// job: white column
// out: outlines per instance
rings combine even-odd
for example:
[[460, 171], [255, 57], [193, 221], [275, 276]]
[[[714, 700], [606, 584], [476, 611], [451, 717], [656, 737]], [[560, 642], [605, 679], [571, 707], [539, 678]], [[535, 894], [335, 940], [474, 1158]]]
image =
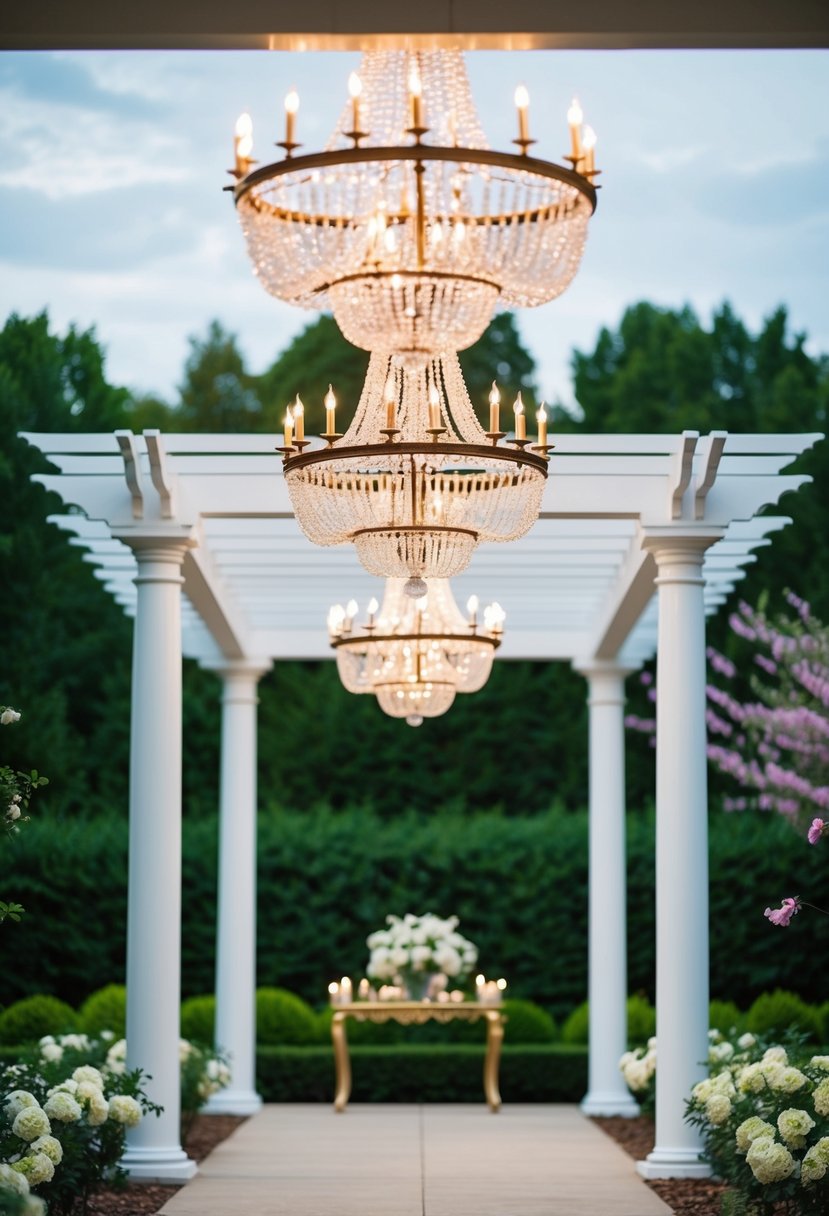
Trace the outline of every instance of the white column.
[[589, 1069], [588, 1091], [580, 1107], [585, 1114], [634, 1116], [640, 1112], [619, 1071], [619, 1060], [627, 1045], [626, 878], [625, 820], [624, 681], [631, 670], [606, 661], [575, 665], [588, 681], [589, 733]]
[[191, 1178], [197, 1169], [181, 1147], [179, 1057], [181, 897], [181, 695], [182, 673], [181, 626], [181, 566], [188, 542], [179, 535], [129, 540], [138, 564], [132, 674], [129, 870], [127, 947], [127, 1065], [151, 1076], [145, 1085], [150, 1098], [164, 1108], [159, 1118], [150, 1115], [127, 1134], [127, 1148], [121, 1163], [133, 1180], [179, 1183]]
[[652, 552], [658, 567], [658, 630], [656, 732], [656, 994], [658, 1057], [656, 1077], [655, 1148], [637, 1168], [645, 1178], [709, 1176], [710, 1168], [697, 1160], [701, 1145], [700, 1133], [684, 1121], [685, 1104], [695, 1083], [706, 1074], [709, 986], [705, 624], [702, 567], [705, 550], [717, 537], [700, 533], [645, 538], [644, 545]]
[[211, 666], [223, 679], [220, 805], [219, 876], [218, 884], [215, 1045], [229, 1056], [232, 1078], [230, 1085], [210, 1098], [206, 1113], [248, 1115], [260, 1109], [263, 1101], [256, 1091], [255, 1068], [256, 909], [257, 721], [257, 682], [272, 664], [267, 660], [239, 660]]

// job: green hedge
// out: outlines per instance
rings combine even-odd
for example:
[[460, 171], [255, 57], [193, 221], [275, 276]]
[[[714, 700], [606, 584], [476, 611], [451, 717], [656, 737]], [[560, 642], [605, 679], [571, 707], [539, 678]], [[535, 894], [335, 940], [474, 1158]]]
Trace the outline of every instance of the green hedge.
[[[484, 1102], [482, 1079], [484, 1046], [471, 1044], [433, 1045], [352, 1046], [350, 1048], [353, 1081], [352, 1102]], [[569, 1048], [557, 1044], [508, 1046], [504, 1044], [500, 1069], [500, 1090], [503, 1102], [579, 1102], [587, 1088], [587, 1054], [584, 1048]], [[331, 1047], [287, 1048], [259, 1048], [257, 1055], [257, 1088], [266, 1102], [333, 1102], [335, 1078]]]
[[[335, 812], [318, 807], [302, 814], [274, 811], [259, 816], [258, 984], [286, 988], [318, 1007], [332, 977], [361, 974], [367, 960], [366, 935], [382, 925], [386, 912], [425, 911], [460, 915], [462, 931], [479, 945], [481, 965], [489, 975], [506, 975], [512, 997], [534, 999], [561, 1020], [587, 996], [587, 816], [558, 810], [532, 817], [481, 814], [471, 818], [449, 812], [426, 819], [404, 812], [388, 821], [356, 808]], [[91, 991], [124, 977], [125, 949], [127, 824], [114, 817], [64, 820], [34, 819], [14, 842], [14, 896], [28, 912], [13, 928], [15, 961], [0, 977], [0, 1005], [38, 991], [50, 991], [77, 1007]], [[761, 910], [787, 892], [796, 874], [799, 890], [821, 890], [826, 860], [777, 816], [711, 814], [711, 995], [747, 1009], [759, 993], [780, 986], [814, 1002], [826, 1000], [821, 969], [813, 963], [825, 953], [826, 919], [805, 910], [785, 932], [770, 927]], [[214, 978], [217, 821], [184, 817], [183, 996], [211, 992]], [[629, 989], [654, 998], [654, 816], [629, 814]]]

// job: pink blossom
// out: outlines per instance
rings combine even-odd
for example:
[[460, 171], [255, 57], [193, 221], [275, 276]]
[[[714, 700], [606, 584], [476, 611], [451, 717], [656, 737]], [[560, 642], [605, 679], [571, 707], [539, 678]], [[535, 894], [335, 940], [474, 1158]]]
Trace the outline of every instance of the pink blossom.
[[789, 926], [792, 916], [798, 912], [800, 905], [799, 897], [788, 897], [783, 899], [781, 908], [777, 909], [766, 908], [764, 916], [769, 919], [771, 923], [783, 927]]
[[827, 826], [823, 819], [817, 817], [813, 819], [807, 835], [809, 843], [813, 845], [817, 843]]

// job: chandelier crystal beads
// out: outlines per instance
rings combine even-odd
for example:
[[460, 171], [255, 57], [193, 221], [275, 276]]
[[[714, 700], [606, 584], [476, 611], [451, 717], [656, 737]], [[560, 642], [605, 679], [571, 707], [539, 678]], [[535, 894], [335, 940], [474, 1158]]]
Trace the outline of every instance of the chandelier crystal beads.
[[357, 604], [332, 606], [328, 618], [329, 635], [342, 683], [349, 692], [374, 694], [382, 711], [395, 718], [405, 718], [410, 725], [420, 725], [424, 718], [442, 716], [451, 706], [457, 693], [478, 692], [489, 678], [494, 654], [503, 634], [504, 612], [497, 603], [484, 608], [482, 625], [478, 621], [478, 600], [472, 596], [467, 606], [466, 618], [455, 603], [449, 583], [443, 579], [429, 582], [426, 594], [416, 600], [406, 596], [402, 579], [388, 579], [379, 613], [376, 599], [369, 603], [367, 621], [362, 625], [356, 624]]

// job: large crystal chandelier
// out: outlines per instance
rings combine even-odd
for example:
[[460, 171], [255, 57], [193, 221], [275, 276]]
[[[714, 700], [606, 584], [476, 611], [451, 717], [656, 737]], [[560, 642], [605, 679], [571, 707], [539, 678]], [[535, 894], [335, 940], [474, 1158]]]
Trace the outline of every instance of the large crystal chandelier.
[[519, 152], [490, 150], [473, 104], [462, 53], [445, 50], [411, 52], [389, 50], [368, 52], [349, 83], [351, 96], [324, 150], [296, 156], [299, 100], [294, 89], [286, 96], [285, 158], [259, 167], [253, 159], [252, 124], [247, 114], [237, 124], [234, 199], [256, 275], [270, 294], [302, 307], [331, 310], [348, 341], [368, 350], [433, 352], [463, 349], [479, 339], [498, 305], [528, 307], [548, 302], [565, 290], [579, 267], [589, 219], [596, 205], [593, 131], [582, 127], [582, 112], [576, 101], [570, 108], [570, 168], [529, 155], [529, 97], [522, 85], [516, 92]]
[[404, 718], [411, 726], [421, 725], [423, 718], [444, 715], [454, 702], [456, 693], [478, 692], [490, 675], [494, 653], [503, 634], [504, 612], [496, 602], [484, 608], [482, 625], [478, 620], [478, 600], [471, 596], [465, 617], [455, 602], [448, 580], [430, 581], [426, 594], [416, 600], [406, 596], [402, 579], [388, 579], [381, 607], [375, 599], [369, 603], [366, 623], [356, 624], [357, 604], [335, 605], [328, 614], [328, 629], [342, 683], [349, 692], [374, 694], [382, 711], [395, 718]]
[[517, 90], [518, 152], [489, 150], [477, 117], [460, 51], [370, 51], [349, 83], [351, 97], [325, 150], [296, 156], [299, 98], [293, 89], [286, 99], [285, 159], [259, 168], [252, 158], [252, 126], [246, 115], [237, 126], [234, 198], [256, 274], [270, 293], [303, 307], [330, 308], [347, 339], [374, 353], [354, 419], [345, 436], [337, 433], [333, 391], [326, 399], [325, 448], [306, 441], [302, 400], [285, 416], [284, 473], [297, 520], [310, 539], [325, 546], [352, 541], [365, 568], [377, 576], [407, 578], [406, 594], [419, 597], [426, 579], [450, 577], [464, 570], [478, 542], [517, 540], [538, 517], [550, 450], [542, 406], [535, 444], [528, 438], [523, 403], [517, 396], [512, 437], [500, 429], [500, 396], [493, 382], [487, 432], [478, 424], [461, 375], [456, 352], [478, 340], [498, 305], [537, 306], [564, 291], [578, 268], [595, 200], [594, 133], [583, 125], [578, 102], [570, 107], [570, 169], [529, 155], [529, 99], [523, 86]]

